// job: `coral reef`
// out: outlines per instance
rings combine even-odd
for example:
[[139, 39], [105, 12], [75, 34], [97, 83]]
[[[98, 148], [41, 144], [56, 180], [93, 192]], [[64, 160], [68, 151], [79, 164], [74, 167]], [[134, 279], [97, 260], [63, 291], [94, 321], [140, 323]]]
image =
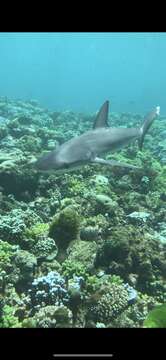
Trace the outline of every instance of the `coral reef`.
[[96, 268], [103, 265], [108, 273], [114, 273], [119, 275], [127, 281], [131, 272], [137, 274], [137, 286], [140, 291], [144, 291], [150, 294], [154, 294], [155, 291], [158, 296], [160, 291], [157, 291], [156, 285], [161, 291], [161, 297], [165, 289], [164, 281], [166, 268], [165, 267], [166, 264], [165, 259], [165, 250], [161, 243], [149, 236], [149, 234], [144, 233], [132, 225], [126, 225], [126, 226], [112, 229], [112, 234], [110, 239], [104, 242], [98, 250], [95, 261]]
[[[54, 172], [46, 173], [38, 172], [34, 165], [35, 160], [44, 152], [48, 152], [72, 137], [81, 134], [92, 127], [95, 114], [85, 114], [68, 111], [58, 112], [42, 108], [36, 100], [25, 101], [21, 100], [12, 100], [5, 97], [0, 97], [0, 253], [0, 328], [17, 328], [39, 327], [43, 328], [72, 327], [80, 328], [85, 327], [101, 328], [114, 327], [164, 327], [166, 295], [166, 210], [165, 206], [166, 172], [165, 115], [156, 120], [146, 136], [143, 151], [139, 151], [136, 142], [113, 154], [108, 153], [106, 158], [133, 164], [141, 168], [138, 172], [121, 167], [105, 167], [89, 165], [61, 174]], [[138, 126], [143, 120], [142, 115], [127, 113], [111, 113], [111, 126]]]

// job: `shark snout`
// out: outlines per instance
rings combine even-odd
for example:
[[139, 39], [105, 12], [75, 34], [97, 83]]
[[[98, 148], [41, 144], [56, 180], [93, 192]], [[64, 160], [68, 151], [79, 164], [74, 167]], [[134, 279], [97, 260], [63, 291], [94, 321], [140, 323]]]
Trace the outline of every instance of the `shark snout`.
[[55, 154], [51, 152], [37, 159], [36, 164], [35, 162], [35, 167], [39, 170], [43, 170], [43, 171], [51, 169], [55, 167], [56, 168], [55, 164], [56, 164], [55, 158]]
[[41, 157], [36, 161], [35, 166], [38, 170], [44, 171], [55, 170], [61, 170], [63, 167], [63, 169], [68, 168], [68, 164], [63, 161], [60, 160], [56, 153], [57, 152], [49, 152], [49, 153]]

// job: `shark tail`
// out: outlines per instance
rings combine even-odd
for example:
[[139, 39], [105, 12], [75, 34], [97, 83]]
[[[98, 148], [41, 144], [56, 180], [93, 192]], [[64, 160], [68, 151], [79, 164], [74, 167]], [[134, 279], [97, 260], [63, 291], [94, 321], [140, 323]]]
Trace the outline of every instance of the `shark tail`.
[[140, 129], [141, 135], [140, 133], [140, 137], [138, 141], [140, 151], [141, 149], [142, 151], [142, 148], [145, 136], [148, 130], [152, 124], [154, 120], [156, 117], [156, 116], [160, 115], [160, 106], [156, 106], [156, 108], [150, 112], [145, 116], [144, 121]]

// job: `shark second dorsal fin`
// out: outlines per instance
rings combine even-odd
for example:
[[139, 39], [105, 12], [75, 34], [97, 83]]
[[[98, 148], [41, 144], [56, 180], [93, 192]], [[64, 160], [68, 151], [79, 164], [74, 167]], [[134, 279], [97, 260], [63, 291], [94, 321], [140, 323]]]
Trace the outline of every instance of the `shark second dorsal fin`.
[[93, 125], [93, 129], [99, 128], [102, 127], [108, 127], [108, 115], [109, 105], [109, 101], [107, 100], [102, 106], [99, 111], [96, 117]]

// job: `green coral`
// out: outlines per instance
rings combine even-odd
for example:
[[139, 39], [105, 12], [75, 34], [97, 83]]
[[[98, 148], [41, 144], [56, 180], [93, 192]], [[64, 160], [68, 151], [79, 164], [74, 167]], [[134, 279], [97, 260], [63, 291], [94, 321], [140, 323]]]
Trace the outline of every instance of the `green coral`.
[[17, 246], [13, 246], [7, 242], [0, 240], [0, 270], [6, 270], [11, 267], [11, 261], [17, 249]]
[[86, 289], [90, 294], [100, 290], [105, 287], [109, 286], [110, 284], [114, 283], [118, 285], [122, 285], [123, 284], [123, 280], [119, 277], [121, 276], [113, 275], [105, 275], [101, 277], [95, 276], [97, 275], [91, 275], [93, 276], [88, 276], [86, 282]]
[[[24, 236], [24, 232], [25, 232], [27, 228], [31, 227], [35, 222], [39, 221], [40, 217], [36, 215], [36, 213], [29, 209], [25, 211], [21, 209], [13, 209], [11, 212], [6, 215], [1, 216], [0, 221], [0, 235], [1, 239], [17, 244], [19, 244], [23, 242]], [[25, 247], [26, 245], [26, 240], [25, 242]]]
[[24, 328], [36, 328], [36, 322], [35, 318], [31, 317], [27, 318], [25, 318], [22, 322], [21, 327]]
[[53, 218], [51, 225], [50, 223], [49, 236], [55, 239], [55, 240], [58, 246], [58, 248], [66, 249], [71, 241], [77, 238], [78, 236], [80, 225], [80, 217], [78, 213], [73, 206], [68, 206]]
[[21, 323], [19, 322], [18, 317], [15, 316], [15, 309], [13, 307], [6, 305], [5, 305], [2, 312], [2, 316], [0, 320], [0, 328], [19, 328], [21, 327]]
[[68, 178], [68, 189], [67, 194], [73, 197], [78, 195], [80, 196], [84, 195], [85, 189], [84, 179], [79, 176], [79, 177], [76, 175], [71, 176], [73, 177]]
[[156, 307], [151, 311], [149, 313], [147, 317], [144, 321], [143, 325], [147, 328], [166, 328], [166, 304], [162, 304], [162, 305]]
[[56, 257], [58, 250], [54, 240], [52, 238], [46, 237], [41, 237], [34, 246], [32, 251], [38, 259], [44, 260], [51, 261]]
[[[110, 193], [109, 183], [109, 179], [103, 175], [97, 174], [92, 176], [89, 181], [89, 189], [93, 197], [94, 192], [96, 194], [106, 194]], [[90, 187], [94, 188], [93, 189], [93, 192], [91, 192], [91, 188]]]
[[112, 321], [112, 326], [115, 327], [134, 327], [138, 328], [143, 326], [143, 322], [145, 318], [146, 318], [148, 314], [150, 309], [151, 309], [159, 303], [152, 297], [147, 295], [148, 294], [143, 294], [138, 292], [137, 298], [137, 302], [126, 308], [123, 313], [118, 316], [117, 318]]
[[155, 178], [153, 182], [151, 190], [154, 191], [156, 190], [157, 191], [161, 194], [161, 193], [165, 193], [166, 183], [166, 166], [163, 166], [163, 168], [160, 167], [160, 171], [156, 177]]
[[31, 227], [26, 229], [25, 232], [25, 236], [27, 236], [27, 237], [36, 239], [37, 238], [41, 236], [39, 235], [42, 235], [47, 234], [47, 233], [49, 229], [49, 224], [47, 223], [38, 223], [36, 224]]
[[161, 199], [161, 193], [157, 191], [149, 191], [147, 195], [146, 196], [146, 203], [147, 207], [151, 210], [155, 210], [159, 208], [163, 203]]
[[0, 290], [3, 294], [4, 293], [7, 283], [13, 281], [15, 277], [18, 278], [17, 271], [15, 268], [14, 261], [15, 255], [17, 254], [18, 250], [18, 246], [13, 246], [7, 242], [0, 240]]
[[87, 278], [88, 274], [83, 263], [78, 262], [68, 259], [67, 259], [63, 262], [62, 267], [62, 275], [66, 277], [68, 279], [73, 278], [74, 275], [78, 276], [82, 276], [84, 279]]
[[[23, 233], [22, 246], [25, 249], [35, 254], [36, 255], [39, 248], [40, 247], [41, 248], [40, 244], [38, 247], [38, 242], [43, 242], [43, 247], [47, 247], [46, 243], [44, 246], [44, 242], [48, 241], [46, 239], [48, 238], [49, 224], [45, 223], [38, 223], [38, 221], [35, 225], [28, 227], [26, 227]], [[49, 239], [48, 242], [49, 243], [50, 243]]]

